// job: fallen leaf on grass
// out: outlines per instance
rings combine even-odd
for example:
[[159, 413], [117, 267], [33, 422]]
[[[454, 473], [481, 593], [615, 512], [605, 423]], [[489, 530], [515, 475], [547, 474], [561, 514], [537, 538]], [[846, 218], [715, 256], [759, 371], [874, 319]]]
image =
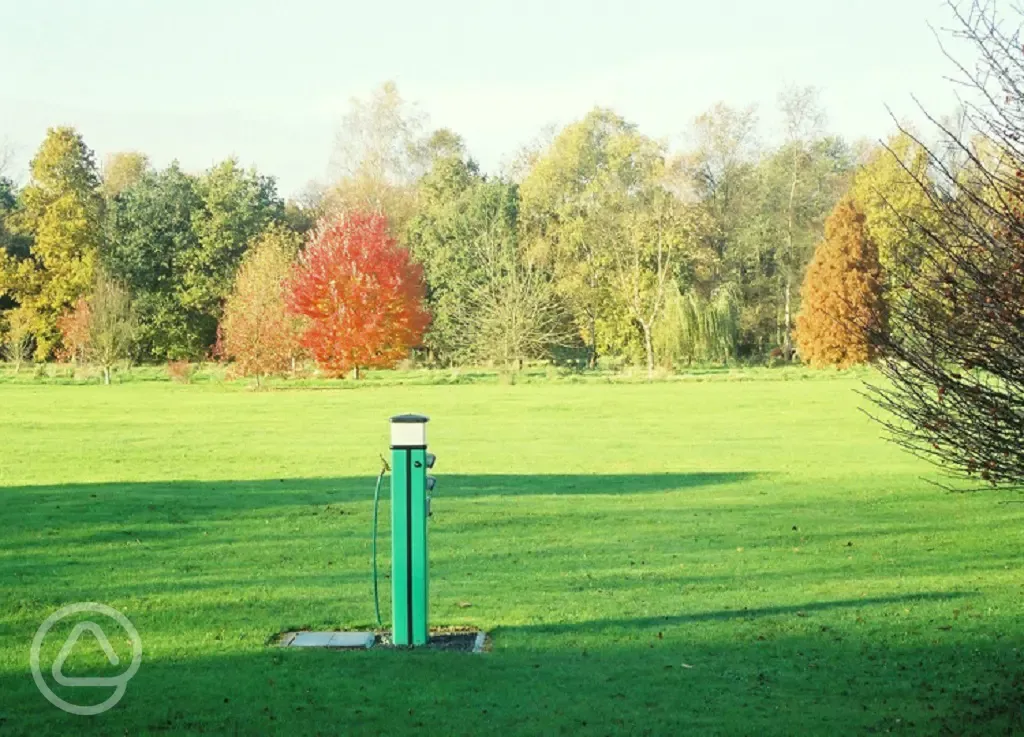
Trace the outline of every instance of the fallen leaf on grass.
[[690, 669], [694, 668], [694, 666], [689, 664], [683, 663], [681, 664], [683, 668]]
[[472, 606], [473, 605], [469, 602], [458, 602], [457, 606], [460, 608], [468, 608]]

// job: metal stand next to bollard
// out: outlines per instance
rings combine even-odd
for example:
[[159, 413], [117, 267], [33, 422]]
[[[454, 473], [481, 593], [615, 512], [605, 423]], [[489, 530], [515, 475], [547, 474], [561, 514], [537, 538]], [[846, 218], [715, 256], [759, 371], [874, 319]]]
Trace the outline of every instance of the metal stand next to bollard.
[[425, 645], [429, 638], [427, 617], [428, 593], [427, 519], [430, 515], [430, 498], [427, 494], [434, 488], [435, 478], [427, 476], [426, 471], [434, 466], [435, 456], [427, 452], [426, 425], [430, 418], [420, 415], [408, 414], [391, 417], [391, 444], [392, 458], [391, 469], [392, 547], [392, 620], [394, 645]]

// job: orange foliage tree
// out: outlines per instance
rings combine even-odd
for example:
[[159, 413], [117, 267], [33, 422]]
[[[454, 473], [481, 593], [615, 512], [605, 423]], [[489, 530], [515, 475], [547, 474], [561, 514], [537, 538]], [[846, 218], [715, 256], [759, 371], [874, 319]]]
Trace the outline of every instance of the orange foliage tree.
[[321, 368], [335, 375], [343, 375], [354, 369], [357, 379], [361, 368], [392, 367], [408, 354], [409, 349], [420, 344], [431, 317], [424, 307], [425, 288], [422, 268], [389, 236], [387, 219], [379, 214], [349, 213], [341, 220], [323, 223], [300, 258], [292, 278], [289, 293], [289, 305], [293, 312], [308, 319], [302, 340]]
[[84, 297], [80, 297], [71, 310], [65, 312], [57, 321], [57, 325], [62, 337], [61, 343], [62, 347], [56, 354], [58, 359], [81, 363], [85, 361], [89, 343], [91, 318], [89, 301]]
[[879, 353], [872, 337], [884, 328], [886, 317], [881, 271], [877, 247], [866, 235], [864, 216], [848, 197], [839, 203], [826, 222], [824, 240], [818, 246], [806, 275], [803, 287], [802, 309], [797, 319], [796, 338], [802, 360], [816, 367], [833, 366], [843, 368], [872, 361]]
[[244, 376], [253, 376], [259, 388], [262, 376], [283, 373], [293, 366], [300, 349], [299, 340], [300, 330], [299, 321], [286, 307], [286, 287], [298, 249], [298, 237], [283, 228], [270, 228], [244, 256], [235, 279], [232, 292], [226, 302], [223, 317], [219, 326], [219, 351], [235, 361], [235, 369]]

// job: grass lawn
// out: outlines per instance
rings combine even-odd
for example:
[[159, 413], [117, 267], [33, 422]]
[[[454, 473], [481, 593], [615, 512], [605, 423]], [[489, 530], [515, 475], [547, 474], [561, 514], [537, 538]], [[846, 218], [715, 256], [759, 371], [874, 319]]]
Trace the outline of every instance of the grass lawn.
[[[420, 385], [254, 392], [223, 384], [130, 383], [114, 387], [4, 384], [0, 393], [0, 735], [333, 734], [665, 735], [1024, 734], [1024, 497], [1008, 493], [950, 495], [926, 483], [932, 469], [879, 439], [879, 430], [859, 411], [858, 380], [841, 376], [828, 380], [429, 386]], [[438, 652], [333, 652], [267, 648], [268, 637], [288, 628], [371, 628], [370, 531], [373, 481], [387, 444], [387, 417], [407, 410], [432, 415], [428, 430], [439, 482], [431, 525], [431, 625], [477, 625], [493, 634], [493, 651], [483, 656]], [[29, 673], [29, 647], [37, 627], [55, 609], [78, 600], [103, 602], [126, 614], [142, 635], [144, 659], [119, 706], [98, 717], [69, 716], [43, 700]], [[112, 642], [123, 664], [105, 669], [96, 641], [84, 638], [63, 669], [69, 675], [120, 674], [131, 654], [124, 637]], [[75, 620], [64, 620], [45, 641], [43, 671], [52, 662]], [[89, 689], [56, 687], [57, 694], [87, 704]], [[112, 692], [103, 687], [90, 698], [96, 704]], [[387, 570], [387, 508], [382, 530]]]

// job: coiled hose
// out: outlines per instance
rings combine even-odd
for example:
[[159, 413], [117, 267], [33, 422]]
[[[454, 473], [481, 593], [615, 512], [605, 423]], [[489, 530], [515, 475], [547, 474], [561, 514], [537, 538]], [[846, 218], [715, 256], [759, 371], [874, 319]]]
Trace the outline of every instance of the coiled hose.
[[381, 485], [384, 477], [390, 468], [386, 460], [381, 456], [382, 467], [377, 479], [374, 494], [372, 533], [372, 567], [373, 589], [375, 616], [378, 628], [383, 628], [379, 602], [378, 572], [377, 559], [378, 515]]

